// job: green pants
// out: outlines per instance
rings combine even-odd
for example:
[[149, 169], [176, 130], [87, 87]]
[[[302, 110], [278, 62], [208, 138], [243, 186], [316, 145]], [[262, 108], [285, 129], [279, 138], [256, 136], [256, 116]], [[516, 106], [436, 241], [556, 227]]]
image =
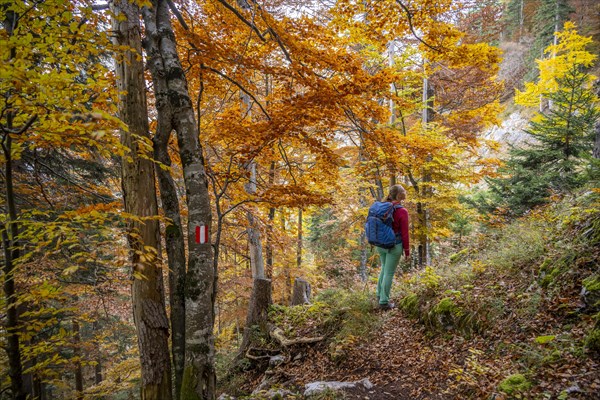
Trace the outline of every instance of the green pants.
[[393, 248], [388, 250], [388, 249], [377, 248], [381, 262], [381, 270], [378, 281], [376, 293], [380, 304], [387, 304], [389, 301], [391, 288], [394, 274], [401, 258], [403, 254], [403, 248], [402, 244], [398, 244]]

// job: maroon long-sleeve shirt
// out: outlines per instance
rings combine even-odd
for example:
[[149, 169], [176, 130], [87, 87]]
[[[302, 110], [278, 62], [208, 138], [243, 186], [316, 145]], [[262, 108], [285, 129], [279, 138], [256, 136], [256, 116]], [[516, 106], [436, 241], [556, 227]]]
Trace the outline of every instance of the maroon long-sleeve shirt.
[[[410, 253], [409, 230], [409, 216], [408, 212], [405, 207], [394, 209], [393, 220], [393, 229], [396, 234], [400, 234], [402, 241], [405, 257], [409, 257]], [[393, 202], [394, 205], [399, 204], [398, 202]]]

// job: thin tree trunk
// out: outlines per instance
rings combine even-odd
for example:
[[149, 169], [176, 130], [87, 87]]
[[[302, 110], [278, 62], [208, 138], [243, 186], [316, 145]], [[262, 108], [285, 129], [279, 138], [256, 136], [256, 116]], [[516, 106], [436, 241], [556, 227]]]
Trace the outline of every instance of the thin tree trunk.
[[187, 228], [188, 244], [188, 265], [185, 286], [185, 362], [180, 395], [182, 399], [203, 399], [213, 400], [216, 396], [216, 376], [214, 366], [214, 305], [216, 293], [216, 278], [210, 234], [212, 217], [202, 148], [199, 140], [196, 120], [188, 90], [187, 81], [178, 54], [167, 2], [166, 0], [151, 0], [152, 7], [143, 9], [146, 36], [145, 40], [149, 67], [155, 87], [167, 89], [156, 93], [156, 103], [167, 102], [171, 110], [171, 122], [177, 137], [186, 190], [186, 202], [188, 209], [188, 224]]
[[518, 43], [521, 43], [523, 35], [524, 17], [524, 0], [521, 0], [520, 4], [519, 19], [519, 34]]
[[[5, 133], [1, 143], [4, 156], [5, 169], [4, 173], [5, 193], [5, 199], [8, 210], [8, 226], [2, 226], [2, 242], [4, 249], [4, 263], [3, 267], [4, 277], [3, 289], [5, 298], [5, 308], [6, 318], [5, 322], [6, 350], [8, 361], [8, 374], [10, 378], [10, 384], [12, 395], [15, 400], [22, 400], [26, 398], [28, 393], [25, 391], [23, 377], [23, 368], [20, 351], [20, 342], [18, 334], [19, 318], [17, 307], [17, 293], [14, 278], [15, 266], [14, 261], [20, 257], [18, 238], [19, 233], [18, 216], [15, 199], [13, 181], [12, 139], [9, 133]], [[19, 16], [12, 10], [6, 10], [5, 18], [2, 22], [8, 37], [12, 36], [17, 26]], [[6, 128], [10, 130], [14, 129], [13, 122], [13, 111], [8, 111], [6, 118], [7, 124]], [[13, 45], [10, 49], [8, 62], [16, 56], [16, 49]]]
[[[94, 381], [95, 385], [101, 384], [103, 380], [102, 373], [102, 361], [101, 350], [99, 341], [95, 340], [94, 344], [96, 352], [96, 363], [94, 367]], [[96, 321], [94, 321], [92, 327], [94, 332], [97, 332], [99, 328], [99, 323]]]
[[83, 370], [81, 360], [82, 353], [81, 352], [81, 346], [80, 327], [78, 321], [74, 319], [72, 322], [72, 326], [74, 343], [74, 356], [76, 359], [75, 382], [76, 399], [79, 400], [83, 399], [84, 381], [83, 374]]
[[[283, 265], [285, 285], [283, 299], [285, 303], [289, 305], [291, 300], [292, 293], [292, 289], [291, 270], [290, 263], [286, 260]], [[285, 233], [286, 227], [285, 215], [281, 212], [280, 217], [281, 229]]]
[[[20, 352], [20, 340], [18, 335], [19, 319], [17, 307], [17, 295], [14, 278], [15, 266], [13, 261], [20, 257], [18, 238], [19, 230], [13, 185], [12, 139], [7, 133], [2, 144], [5, 162], [5, 192], [9, 221], [7, 227], [2, 226], [2, 239], [4, 250], [4, 282], [3, 287], [6, 307], [5, 311], [6, 315], [5, 329], [6, 333], [6, 351], [8, 358], [10, 383], [12, 395], [15, 400], [24, 400], [27, 396], [23, 383], [23, 369]], [[12, 112], [7, 116], [8, 128], [12, 130]]]
[[[160, 253], [158, 214], [153, 163], [138, 154], [140, 150], [134, 135], [149, 138], [149, 130], [143, 64], [139, 57], [141, 53], [141, 42], [138, 7], [126, 1], [114, 1], [113, 6], [114, 18], [113, 23], [117, 44], [133, 49], [124, 53], [122, 59], [117, 60], [117, 85], [120, 93], [119, 106], [120, 117], [128, 126], [130, 130], [121, 132], [122, 143], [132, 150], [128, 157], [122, 159], [122, 181], [125, 211], [137, 217], [145, 218], [144, 222], [130, 221], [130, 232], [136, 234], [129, 237], [134, 278], [132, 289], [134, 320], [137, 329], [142, 371], [141, 398], [145, 400], [168, 400], [172, 398], [170, 357], [168, 347], [169, 323], [166, 314], [164, 299], [164, 287], [160, 257], [147, 254], [148, 246]], [[146, 252], [144, 259], [139, 256]]]
[[[360, 247], [361, 251], [360, 252], [360, 256], [359, 275], [362, 282], [366, 282], [368, 278], [367, 264], [368, 258], [368, 244], [365, 231], [366, 230], [362, 229], [359, 239]], [[365, 208], [367, 205], [363, 195], [361, 193], [360, 198], [360, 204], [361, 208]]]
[[[96, 352], [96, 365], [94, 365], [94, 385], [98, 385], [102, 383], [102, 355], [100, 347], [100, 343], [98, 340], [94, 340], [94, 345]], [[95, 335], [99, 328], [98, 321], [94, 321], [92, 324], [92, 329]], [[104, 399], [104, 396], [98, 396], [98, 400]]]
[[[417, 207], [418, 215], [422, 225], [422, 232], [419, 239], [419, 262], [420, 266], [431, 265], [430, 244], [430, 240], [429, 233], [431, 224], [429, 211], [423, 202], [418, 202]], [[433, 121], [433, 100], [434, 92], [430, 85], [429, 81], [426, 77], [423, 82], [423, 105], [422, 122], [425, 130], [428, 124]], [[431, 197], [431, 173], [427, 166], [423, 171], [423, 184], [421, 188], [421, 197], [426, 200]], [[431, 162], [431, 156], [427, 156], [426, 161]]]
[[[265, 272], [260, 230], [252, 209], [247, 210], [248, 227], [247, 232], [249, 244], [249, 252], [253, 279], [265, 279]], [[251, 195], [256, 194], [256, 164], [253, 160], [247, 168], [250, 175], [250, 181], [246, 186], [246, 192]]]
[[[256, 207], [249, 207], [247, 214], [248, 227], [247, 232], [249, 247], [249, 252], [253, 281], [252, 295], [249, 304], [244, 335], [239, 351], [239, 355], [245, 354], [251, 341], [252, 327], [255, 325], [266, 326], [267, 310], [271, 302], [270, 298], [271, 294], [270, 280], [265, 278], [265, 269], [260, 229], [255, 216]], [[257, 185], [257, 165], [255, 160], [251, 160], [246, 167], [249, 177], [249, 182], [245, 185], [245, 189], [248, 194], [252, 196], [256, 195]], [[251, 100], [247, 94], [241, 93], [242, 113], [251, 119]], [[257, 301], [268, 295], [270, 297], [265, 301]]]
[[[362, 229], [361, 230], [359, 241], [361, 247], [360, 260], [359, 273], [362, 282], [366, 282], [368, 278], [367, 264], [368, 258], [368, 244], [365, 231], [366, 230]], [[365, 208], [369, 205], [366, 196], [366, 189], [362, 187], [359, 190], [359, 201], [361, 208]], [[364, 150], [364, 142], [361, 134], [360, 139], [359, 152], [358, 157], [360, 165], [367, 161]]]
[[266, 254], [266, 275], [267, 279], [272, 279], [273, 273], [274, 263], [273, 250], [274, 246], [273, 229], [273, 225], [275, 217], [276, 208], [274, 207], [269, 208], [268, 221], [267, 231]]
[[296, 259], [296, 263], [297, 273], [300, 273], [302, 266], [302, 260], [303, 238], [303, 211], [300, 207], [298, 211], [297, 230], [297, 238]]

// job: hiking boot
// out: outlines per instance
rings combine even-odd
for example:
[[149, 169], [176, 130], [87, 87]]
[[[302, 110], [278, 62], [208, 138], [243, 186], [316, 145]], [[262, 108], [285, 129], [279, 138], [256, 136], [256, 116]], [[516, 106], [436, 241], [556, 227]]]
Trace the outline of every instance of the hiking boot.
[[396, 307], [394, 303], [392, 302], [388, 302], [390, 303], [379, 304], [379, 307], [380, 309], [385, 311], [394, 309]]

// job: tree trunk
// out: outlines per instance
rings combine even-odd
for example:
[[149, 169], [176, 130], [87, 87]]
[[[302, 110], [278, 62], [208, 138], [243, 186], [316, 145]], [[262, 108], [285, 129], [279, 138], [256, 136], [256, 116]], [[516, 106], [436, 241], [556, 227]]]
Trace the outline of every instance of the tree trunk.
[[[427, 266], [431, 264], [430, 247], [430, 240], [429, 233], [431, 224], [429, 211], [423, 202], [419, 202], [417, 205], [418, 216], [421, 223], [421, 234], [419, 240], [419, 262], [420, 266]], [[434, 92], [430, 85], [429, 81], [426, 77], [423, 82], [423, 107], [422, 122], [425, 130], [427, 128], [427, 124], [433, 121], [433, 100]], [[430, 184], [431, 182], [431, 173], [428, 168], [424, 168], [423, 173], [423, 183], [421, 186], [421, 197], [426, 200], [431, 197], [432, 193]], [[429, 163], [431, 160], [431, 155], [426, 158]]]
[[[152, 257], [146, 250], [148, 246], [160, 253], [158, 214], [153, 162], [139, 155], [139, 143], [134, 139], [135, 135], [148, 138], [149, 130], [144, 78], [144, 69], [142, 61], [138, 58], [141, 54], [141, 43], [138, 6], [126, 1], [114, 1], [113, 6], [115, 17], [113, 21], [117, 44], [135, 50], [125, 52], [122, 59], [117, 60], [116, 73], [119, 92], [119, 116], [128, 126], [130, 130], [121, 132], [121, 141], [132, 152], [122, 160], [122, 181], [125, 211], [145, 221], [130, 221], [130, 233], [129, 238], [134, 279], [132, 289], [134, 320], [137, 329], [142, 371], [141, 398], [145, 400], [168, 400], [172, 398], [170, 358], [168, 348], [169, 323], [166, 314], [164, 299], [164, 287], [159, 255]], [[139, 256], [145, 254], [144, 260]]]
[[296, 278], [294, 282], [294, 289], [292, 297], [290, 304], [292, 306], [304, 304], [310, 304], [311, 288], [309, 282], [301, 278]]
[[[269, 297], [268, 301], [262, 300], [266, 295], [271, 296], [271, 280], [265, 279], [264, 270], [264, 263], [262, 253], [262, 247], [260, 239], [260, 232], [256, 226], [255, 218], [249, 210], [247, 216], [249, 224], [248, 231], [248, 236], [251, 268], [253, 277], [253, 285], [251, 297], [248, 308], [246, 322], [242, 344], [239, 350], [239, 354], [243, 356], [246, 352], [247, 348], [251, 341], [252, 325], [266, 326], [268, 306], [272, 303]], [[268, 290], [264, 287], [269, 286]], [[260, 321], [259, 318], [265, 318]]]
[[[275, 217], [276, 207], [270, 207], [269, 209], [267, 230], [266, 247], [266, 276], [268, 279], [272, 279], [273, 271], [273, 249], [274, 245], [273, 230], [273, 225]], [[275, 179], [275, 163], [276, 162], [272, 161], [270, 166], [269, 173], [269, 186], [273, 186]]]
[[[19, 319], [17, 304], [17, 296], [14, 278], [15, 266], [14, 261], [20, 257], [18, 238], [19, 228], [17, 221], [17, 212], [13, 187], [13, 179], [12, 140], [9, 134], [5, 135], [2, 144], [5, 162], [5, 192], [9, 221], [7, 227], [2, 226], [2, 239], [4, 250], [4, 264], [3, 268], [4, 278], [3, 287], [6, 305], [5, 309], [6, 317], [5, 327], [6, 335], [6, 350], [8, 358], [10, 383], [12, 395], [15, 400], [24, 400], [27, 396], [23, 384], [23, 370], [20, 352], [20, 340], [18, 335]], [[7, 117], [7, 127], [12, 130], [12, 112]]]
[[[96, 354], [96, 363], [94, 367], [94, 381], [95, 385], [99, 385], [103, 381], [102, 372], [102, 363], [101, 350], [99, 341], [95, 340], [94, 343]], [[93, 331], [97, 332], [99, 328], [99, 323], [95, 320], [92, 325]]]
[[254, 326], [258, 326], [261, 331], [266, 332], [268, 331], [267, 326], [268, 309], [271, 304], [271, 297], [272, 285], [270, 279], [259, 278], [254, 279], [253, 290], [249, 305], [249, 312], [248, 312], [241, 346], [238, 358], [243, 357], [250, 345], [252, 331]]
[[[168, 150], [170, 136], [173, 130], [171, 106], [169, 102], [164, 101], [156, 103], [157, 113], [157, 129], [153, 139], [155, 159], [164, 166], [157, 165], [155, 169], [157, 174], [160, 191], [161, 204], [165, 215], [169, 220], [165, 229], [165, 241], [169, 270], [169, 286], [170, 316], [172, 334], [171, 339], [171, 351], [173, 360], [176, 398], [179, 399], [185, 361], [185, 299], [186, 259], [184, 238], [177, 189], [171, 173], [171, 160]], [[164, 81], [155, 82], [155, 91], [157, 98], [167, 98], [168, 90]]]
[[523, 35], [524, 17], [524, 0], [520, 0], [519, 19], [519, 34], [518, 43], [522, 42]]
[[300, 207], [298, 211], [297, 232], [297, 240], [296, 259], [296, 263], [297, 273], [299, 274], [301, 270], [302, 266], [302, 260], [303, 238], [303, 211]]
[[185, 280], [185, 362], [180, 395], [181, 399], [214, 399], [216, 395], [216, 376], [214, 366], [214, 304], [216, 293], [216, 278], [210, 234], [212, 216], [210, 207], [207, 178], [204, 165], [203, 150], [199, 140], [196, 120], [184, 72], [178, 54], [167, 2], [166, 0], [151, 0], [152, 7], [143, 9], [146, 36], [145, 43], [152, 80], [157, 89], [156, 96], [156, 103], [168, 102], [171, 112], [170, 121], [177, 137], [186, 190], [186, 202], [188, 209], [188, 220], [187, 233], [188, 241], [187, 274]]
[[[239, 351], [240, 355], [244, 355], [251, 341], [252, 326], [257, 325], [262, 326], [266, 326], [268, 307], [271, 302], [270, 298], [263, 301], [258, 301], [267, 295], [271, 296], [271, 288], [266, 289], [265, 286], [270, 285], [271, 281], [265, 278], [265, 270], [260, 230], [254, 212], [256, 211], [254, 207], [250, 207], [247, 212], [247, 216], [248, 226], [247, 231], [249, 247], [249, 252], [253, 281], [253, 286], [251, 298], [248, 309], [246, 325], [244, 331], [244, 336]], [[245, 189], [248, 194], [252, 196], [256, 195], [257, 183], [256, 161], [252, 160], [247, 164], [246, 169], [249, 175], [249, 182], [245, 185]], [[241, 94], [242, 106], [242, 113], [251, 118], [251, 102], [249, 96], [244, 93]]]
[[[2, 242], [4, 249], [4, 263], [3, 267], [4, 277], [3, 289], [5, 298], [6, 321], [4, 326], [6, 338], [6, 351], [8, 359], [8, 374], [10, 378], [10, 384], [12, 395], [15, 400], [24, 400], [27, 396], [24, 386], [23, 377], [23, 368], [20, 351], [20, 340], [18, 335], [19, 315], [17, 308], [17, 296], [14, 278], [15, 266], [14, 262], [20, 257], [18, 238], [19, 233], [18, 216], [15, 199], [13, 181], [12, 138], [9, 133], [4, 133], [1, 144], [4, 155], [5, 170], [4, 175], [6, 205], [8, 210], [8, 226], [2, 226]], [[5, 18], [2, 22], [8, 37], [12, 36], [18, 22], [18, 16], [15, 11], [9, 10], [5, 12]], [[10, 109], [6, 116], [6, 128], [10, 130], [14, 129], [13, 122], [14, 114]], [[11, 47], [8, 61], [16, 56], [16, 47]]]
[[[285, 304], [290, 304], [291, 301], [292, 291], [291, 268], [290, 265], [286, 258], [283, 268], [284, 270], [285, 290], [283, 298]], [[281, 229], [285, 233], [286, 227], [285, 215], [281, 212], [280, 217]]]
[[[260, 230], [252, 209], [247, 210], [248, 227], [247, 232], [249, 244], [249, 253], [253, 279], [265, 279], [265, 273], [263, 253], [261, 239]], [[248, 166], [247, 169], [250, 175], [250, 181], [246, 186], [246, 192], [251, 195], [256, 194], [256, 164], [253, 160]]]
[[80, 327], [78, 321], [72, 320], [72, 325], [74, 344], [74, 358], [76, 358], [75, 383], [76, 399], [79, 400], [83, 399], [84, 382], [83, 379], [83, 370], [81, 360], [81, 346]]
[[273, 237], [273, 224], [274, 222], [276, 209], [273, 207], [269, 208], [268, 221], [267, 232], [266, 255], [266, 275], [267, 279], [272, 279], [274, 262], [273, 255], [274, 242]]
[[[368, 258], [368, 246], [365, 230], [361, 228], [361, 232], [359, 240], [361, 250], [360, 255], [360, 259], [359, 274], [363, 282], [366, 282], [368, 278], [367, 264]], [[361, 208], [365, 208], [369, 205], [366, 196], [366, 189], [360, 186], [359, 191], [359, 202]], [[361, 136], [360, 144], [359, 149], [359, 162], [361, 165], [367, 161], [364, 151], [364, 143]]]

